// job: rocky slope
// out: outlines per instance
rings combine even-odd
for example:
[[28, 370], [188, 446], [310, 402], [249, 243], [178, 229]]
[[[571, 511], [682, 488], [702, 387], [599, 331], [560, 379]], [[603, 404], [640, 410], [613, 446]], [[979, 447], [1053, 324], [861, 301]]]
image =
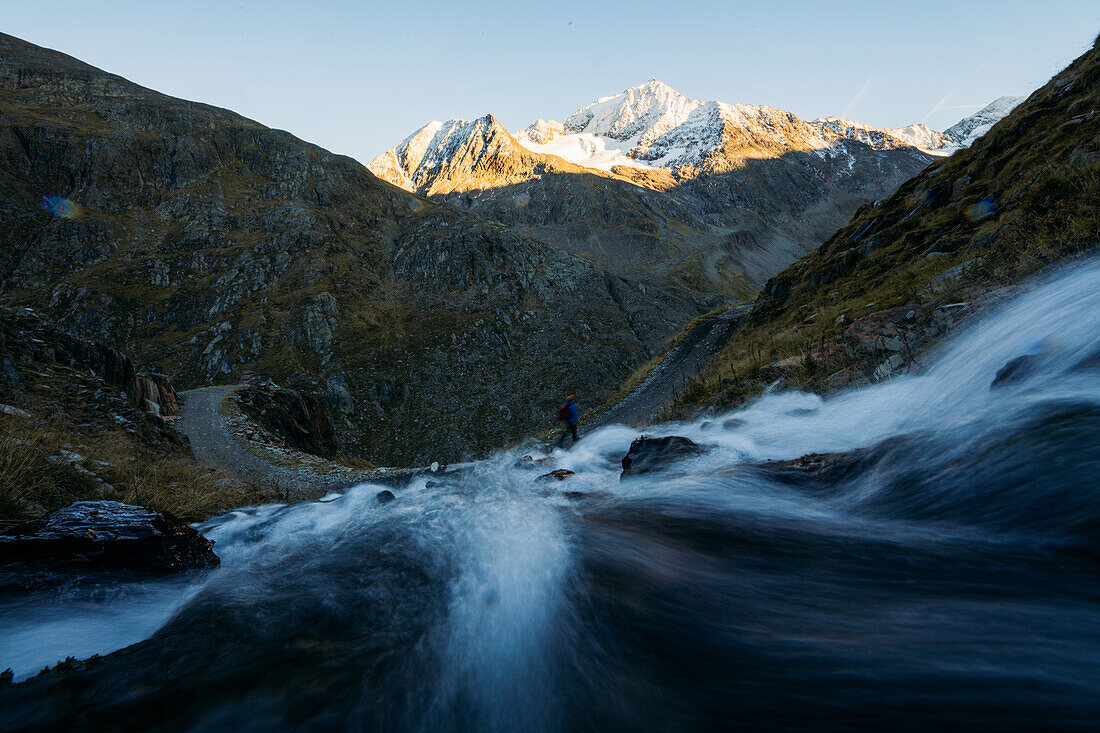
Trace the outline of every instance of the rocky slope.
[[895, 139], [876, 145], [823, 124], [806, 122], [780, 109], [691, 100], [656, 80], [586, 106], [560, 123], [541, 120], [513, 136], [490, 115], [474, 121], [433, 122], [369, 164], [371, 171], [405, 189], [454, 203], [585, 257], [620, 274], [636, 274], [651, 283], [684, 288], [699, 294], [742, 297], [753, 294], [764, 281], [840, 226], [859, 205], [890, 192], [932, 159], [907, 143]]
[[451, 461], [531, 433], [552, 419], [549, 410], [560, 392], [575, 391], [597, 401], [654, 352], [676, 328], [710, 306], [675, 289], [620, 278], [587, 261], [461, 210], [422, 199], [379, 180], [359, 164], [225, 110], [167, 97], [52, 51], [0, 34], [0, 219], [0, 291], [7, 302], [32, 304], [67, 326], [131, 350], [140, 363], [160, 366], [186, 387], [235, 380], [245, 369], [281, 379], [295, 374], [327, 394], [340, 447], [380, 465]]
[[920, 369], [920, 356], [955, 325], [996, 300], [1028, 274], [1071, 258], [1094, 255], [1100, 242], [1100, 45], [1096, 45], [1014, 109], [969, 148], [934, 163], [887, 199], [860, 208], [852, 220], [814, 251], [769, 281], [746, 322], [704, 375], [681, 394], [679, 413], [708, 405], [731, 405], [757, 393], [776, 379], [818, 391]]
[[197, 465], [186, 441], [170, 426], [180, 403], [168, 376], [142, 374], [130, 358], [110, 346], [71, 335], [31, 310], [0, 307], [0, 525], [35, 517], [78, 500], [112, 500], [167, 510], [191, 520], [264, 498], [253, 487]]

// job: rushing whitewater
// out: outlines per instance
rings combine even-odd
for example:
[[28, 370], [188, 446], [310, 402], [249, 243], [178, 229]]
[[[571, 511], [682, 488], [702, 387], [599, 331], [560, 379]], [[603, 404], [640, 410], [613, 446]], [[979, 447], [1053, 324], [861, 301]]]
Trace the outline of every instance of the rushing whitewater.
[[[736, 413], [652, 428], [650, 435], [684, 435], [712, 449], [667, 471], [620, 481], [619, 461], [637, 432], [615, 425], [586, 436], [553, 465], [577, 472], [565, 481], [537, 481], [512, 450], [431, 486], [421, 478], [381, 505], [377, 486], [360, 486], [321, 501], [239, 510], [202, 526], [224, 561], [220, 570], [192, 582], [130, 586], [61, 607], [52, 598], [9, 599], [1, 609], [0, 662], [24, 677], [60, 657], [100, 652], [148, 639], [110, 657], [86, 673], [98, 681], [89, 722], [106, 726], [121, 715], [138, 727], [268, 730], [283, 727], [440, 730], [698, 729], [725, 726], [909, 727], [1087, 725], [1100, 717], [1100, 265], [1094, 260], [1041, 283], [943, 347], [921, 376], [901, 378], [826, 398], [795, 392], [770, 393]], [[823, 478], [759, 466], [763, 461], [854, 450], [858, 459]], [[999, 368], [1025, 353], [1032, 356], [1026, 376], [990, 389]], [[25, 687], [26, 705], [45, 705], [50, 689], [36, 681]]]

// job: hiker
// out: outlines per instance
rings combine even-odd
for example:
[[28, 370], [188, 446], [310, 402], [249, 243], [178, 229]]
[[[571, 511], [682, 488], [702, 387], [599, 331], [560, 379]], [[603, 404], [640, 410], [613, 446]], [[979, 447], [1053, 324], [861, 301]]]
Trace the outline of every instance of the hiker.
[[572, 394], [567, 397], [566, 402], [559, 407], [557, 413], [557, 418], [564, 423], [563, 430], [557, 444], [559, 448], [564, 446], [565, 439], [568, 435], [572, 436], [573, 446], [580, 439], [577, 432], [578, 418], [578, 410], [575, 400], [575, 395]]

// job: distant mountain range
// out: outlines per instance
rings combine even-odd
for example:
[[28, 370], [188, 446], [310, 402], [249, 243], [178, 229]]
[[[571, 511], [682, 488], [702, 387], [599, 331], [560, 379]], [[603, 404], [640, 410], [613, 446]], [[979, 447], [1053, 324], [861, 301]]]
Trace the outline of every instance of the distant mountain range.
[[[793, 150], [829, 150], [839, 137], [859, 141], [878, 151], [909, 147], [940, 156], [967, 147], [1022, 101], [1022, 97], [1004, 96], [941, 133], [919, 123], [900, 128], [881, 128], [834, 116], [803, 122], [790, 113], [777, 108], [691, 99], [654, 78], [642, 84], [584, 106], [561, 122], [539, 119], [528, 127], [511, 133], [513, 141], [528, 151], [558, 157], [577, 166], [610, 172], [620, 167], [648, 170], [663, 168], [677, 170], [689, 166], [711, 173], [719, 163], [716, 155], [733, 129], [742, 134], [744, 154]], [[491, 115], [472, 122], [458, 119], [430, 122], [390, 150], [373, 159], [367, 168], [407, 190], [434, 193], [443, 170], [456, 165], [463, 146], [475, 135], [484, 133]], [[644, 185], [653, 182], [622, 170], [623, 174]], [[469, 178], [465, 186], [476, 183]]]
[[832, 116], [808, 122], [778, 108], [691, 99], [654, 78], [643, 84], [586, 105], [560, 122], [541, 119], [521, 131], [509, 132], [491, 114], [475, 120], [432, 121], [368, 164], [374, 174], [411, 192], [452, 202], [586, 257], [614, 271], [677, 284], [697, 293], [743, 296], [755, 291], [766, 279], [813, 247], [846, 221], [858, 205], [887, 194], [930, 162], [971, 142], [1020, 100], [1005, 97], [943, 133], [919, 124], [887, 130]]
[[949, 155], [958, 150], [968, 147], [1024, 100], [1022, 96], [1002, 96], [972, 115], [964, 118], [943, 132], [938, 132], [919, 122], [902, 128], [883, 129], [833, 116], [817, 119], [814, 123], [826, 127], [843, 136], [859, 140], [878, 148], [908, 145], [937, 156]]

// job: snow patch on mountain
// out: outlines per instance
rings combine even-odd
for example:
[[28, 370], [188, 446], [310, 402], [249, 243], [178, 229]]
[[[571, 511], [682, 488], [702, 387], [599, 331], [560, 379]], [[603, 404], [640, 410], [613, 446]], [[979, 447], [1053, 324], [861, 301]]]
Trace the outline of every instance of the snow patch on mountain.
[[523, 147], [537, 153], [558, 156], [569, 162], [586, 167], [607, 171], [611, 171], [614, 166], [625, 166], [639, 168], [647, 168], [651, 166], [641, 161], [628, 157], [626, 147], [614, 139], [588, 133], [573, 134], [563, 133], [554, 136], [544, 143], [536, 142], [538, 138], [526, 136], [522, 130], [514, 136]]
[[842, 137], [860, 141], [875, 149], [884, 150], [902, 147], [914, 147], [932, 155], [943, 154], [939, 151], [950, 141], [943, 134], [919, 123], [900, 128], [879, 128], [836, 116], [815, 119], [813, 124], [820, 126], [824, 130], [829, 130]]
[[974, 114], [967, 117], [945, 130], [944, 135], [953, 139], [957, 148], [968, 147], [1025, 100], [1023, 96], [1002, 96]]

